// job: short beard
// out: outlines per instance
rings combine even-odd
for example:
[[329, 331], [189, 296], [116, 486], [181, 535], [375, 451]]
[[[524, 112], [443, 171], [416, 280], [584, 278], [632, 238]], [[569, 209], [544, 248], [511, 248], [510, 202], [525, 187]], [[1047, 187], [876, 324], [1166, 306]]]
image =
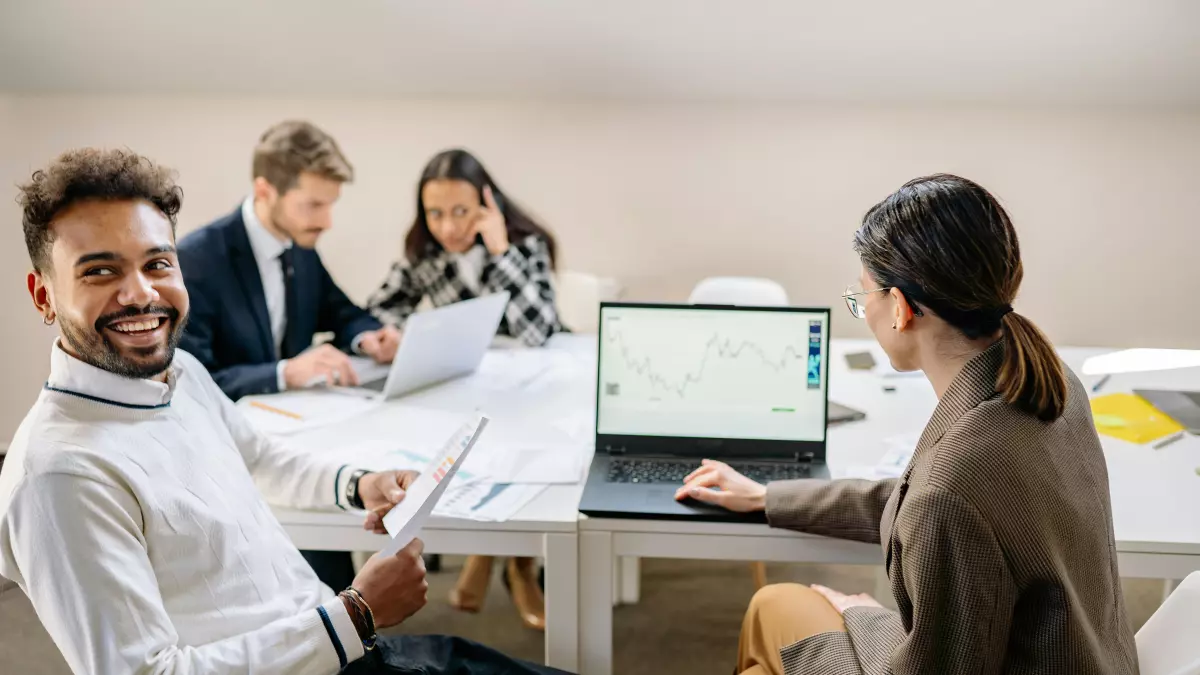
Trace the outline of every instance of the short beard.
[[[97, 368], [131, 379], [146, 379], [156, 377], [168, 369], [173, 361], [174, 354], [187, 321], [187, 315], [181, 316], [176, 308], [152, 305], [142, 308], [130, 307], [118, 312], [102, 316], [89, 331], [61, 316], [60, 323], [62, 335], [79, 359]], [[169, 328], [165, 352], [162, 358], [151, 361], [137, 361], [126, 358], [104, 335], [103, 330], [107, 325], [122, 318], [141, 315], [161, 315], [168, 323]], [[150, 348], [135, 349], [134, 353], [144, 356], [151, 356], [159, 347], [155, 346]]]

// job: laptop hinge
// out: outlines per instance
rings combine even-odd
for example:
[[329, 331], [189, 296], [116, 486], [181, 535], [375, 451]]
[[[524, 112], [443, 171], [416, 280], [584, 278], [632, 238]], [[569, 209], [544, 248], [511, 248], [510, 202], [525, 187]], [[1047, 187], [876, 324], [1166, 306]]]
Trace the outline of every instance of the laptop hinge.
[[627, 451], [624, 446], [606, 446], [604, 450], [607, 454], [611, 456], [618, 455], [625, 455]]
[[795, 462], [803, 464], [812, 464], [815, 459], [814, 453], [810, 452], [804, 452], [802, 453], [796, 453], [795, 458]]

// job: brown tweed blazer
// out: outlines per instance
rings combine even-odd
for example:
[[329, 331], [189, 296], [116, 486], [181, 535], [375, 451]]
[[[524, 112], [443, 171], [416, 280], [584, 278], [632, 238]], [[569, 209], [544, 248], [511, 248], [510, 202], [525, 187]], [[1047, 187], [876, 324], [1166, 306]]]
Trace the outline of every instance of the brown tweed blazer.
[[897, 611], [853, 607], [844, 614], [847, 633], [824, 633], [788, 646], [781, 653], [787, 675], [978, 674], [1137, 674], [1134, 637], [1127, 623], [1118, 574], [1106, 465], [1091, 417], [1087, 393], [1074, 375], [1070, 375], [1066, 414], [1052, 423], [1043, 422], [1006, 403], [994, 390], [1003, 351], [999, 343], [970, 361], [954, 379], [923, 432], [910, 465], [902, 478], [876, 482], [861, 480], [802, 480], [769, 484], [766, 513], [772, 526], [868, 542], [881, 542]]

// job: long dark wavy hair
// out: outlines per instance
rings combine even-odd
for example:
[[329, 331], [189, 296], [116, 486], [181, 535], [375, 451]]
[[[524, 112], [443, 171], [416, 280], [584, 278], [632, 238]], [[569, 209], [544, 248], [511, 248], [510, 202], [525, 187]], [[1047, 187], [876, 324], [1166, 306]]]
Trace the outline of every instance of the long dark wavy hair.
[[417, 188], [417, 206], [415, 219], [405, 238], [405, 253], [409, 260], [414, 262], [426, 256], [430, 249], [436, 250], [441, 248], [429, 229], [426, 219], [422, 195], [424, 186], [432, 180], [461, 180], [470, 183], [479, 192], [482, 205], [484, 186], [490, 186], [497, 204], [504, 216], [509, 240], [515, 243], [531, 235], [540, 236], [547, 243], [552, 269], [556, 262], [557, 247], [555, 239], [548, 230], [536, 222], [503, 192], [477, 158], [464, 149], [452, 149], [441, 152], [431, 159], [422, 172]]

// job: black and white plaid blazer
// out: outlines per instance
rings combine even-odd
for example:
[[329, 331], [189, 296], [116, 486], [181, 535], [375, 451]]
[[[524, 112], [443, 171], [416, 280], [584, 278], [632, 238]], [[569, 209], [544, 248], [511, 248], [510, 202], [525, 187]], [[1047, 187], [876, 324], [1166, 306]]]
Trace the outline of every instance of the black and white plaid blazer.
[[[511, 243], [508, 250], [500, 256], [485, 255], [480, 286], [482, 295], [506, 291], [512, 295], [498, 329], [498, 334], [513, 337], [528, 346], [541, 346], [555, 333], [563, 330], [555, 304], [555, 293], [551, 281], [551, 263], [548, 244], [541, 236], [531, 235], [520, 241]], [[382, 323], [400, 326], [412, 314], [426, 296], [435, 308], [478, 296], [463, 280], [461, 272], [451, 255], [439, 247], [431, 245], [423, 258], [414, 262], [404, 258], [393, 264], [383, 284], [368, 300], [368, 310]]]

